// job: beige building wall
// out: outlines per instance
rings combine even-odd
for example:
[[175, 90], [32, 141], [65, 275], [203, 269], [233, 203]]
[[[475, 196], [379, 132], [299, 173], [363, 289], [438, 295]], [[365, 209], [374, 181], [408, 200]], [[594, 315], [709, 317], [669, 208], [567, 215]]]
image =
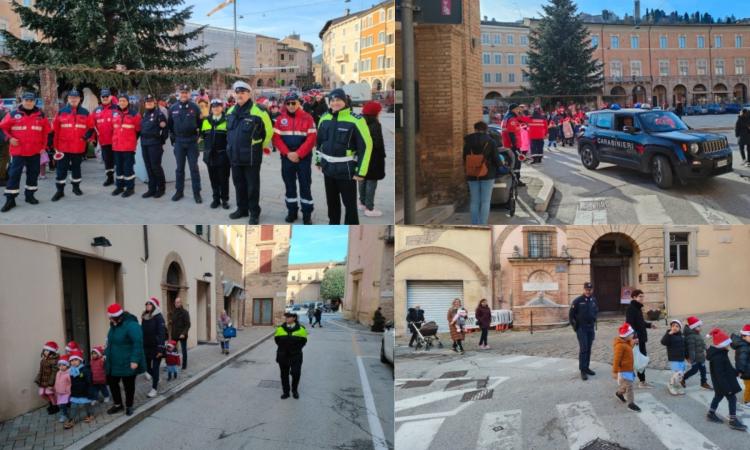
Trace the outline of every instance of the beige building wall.
[[523, 63], [529, 49], [528, 42], [529, 28], [521, 23], [510, 23], [482, 20], [481, 25], [482, 65], [483, 69], [482, 79], [485, 99], [490, 99], [498, 97], [508, 97], [513, 93], [529, 86], [529, 82], [524, 80], [523, 70], [527, 69], [527, 64]]
[[[139, 318], [146, 299], [153, 295], [161, 300], [165, 314], [168, 309], [166, 276], [171, 262], [178, 264], [180, 276], [176, 289], [191, 317], [192, 324], [187, 344], [194, 347], [198, 340], [215, 338], [214, 316], [216, 296], [211, 285], [215, 282], [215, 248], [188, 228], [176, 226], [147, 226], [148, 254], [145, 249], [144, 226], [41, 226], [5, 226], [0, 231], [0, 284], [3, 290], [0, 299], [0, 357], [15, 364], [3, 364], [2, 379], [10, 381], [0, 385], [0, 421], [41, 406], [33, 380], [37, 370], [41, 345], [48, 340], [54, 340], [61, 346], [72, 336], [66, 336], [63, 272], [61, 255], [65, 253], [82, 259], [85, 270], [85, 298], [88, 317], [73, 317], [75, 324], [89, 335], [89, 346], [103, 345], [109, 326], [105, 308], [115, 301]], [[91, 245], [94, 237], [105, 236], [111, 243], [111, 247], [95, 247]]]
[[345, 84], [360, 82], [359, 71], [360, 49], [360, 16], [355, 13], [334, 19], [331, 24], [320, 36], [323, 44], [322, 83], [325, 88], [330, 89], [341, 87]]
[[336, 267], [339, 263], [331, 262], [325, 262], [321, 263], [290, 264], [287, 281], [287, 304], [298, 304], [315, 301], [323, 301], [320, 297], [320, 286], [327, 270], [331, 268]]
[[[400, 226], [396, 228], [395, 246], [394, 311], [397, 334], [404, 334], [406, 326], [405, 319], [407, 312], [407, 282], [411, 280], [452, 280], [463, 281], [464, 304], [468, 311], [473, 311], [481, 298], [492, 298], [490, 277], [491, 243], [491, 231], [489, 227], [450, 226], [434, 227]], [[446, 315], [450, 305], [445, 304]]]
[[[291, 233], [291, 225], [260, 225], [247, 227], [246, 242], [246, 251], [244, 265], [244, 282], [246, 299], [245, 310], [245, 324], [258, 326], [279, 324], [282, 320], [286, 302], [289, 252]], [[261, 273], [262, 257], [265, 252], [270, 255], [270, 271]], [[270, 299], [272, 310], [268, 313], [263, 313], [267, 305], [265, 299]], [[256, 304], [263, 304], [264, 309], [256, 318]], [[264, 229], [269, 235], [268, 239], [263, 238]], [[271, 320], [265, 320], [269, 316]]]
[[683, 319], [689, 315], [698, 314], [706, 312], [750, 308], [750, 278], [748, 274], [750, 270], [750, 226], [715, 226], [704, 225], [689, 227], [666, 227], [665, 244], [669, 248], [669, 233], [683, 232], [689, 233], [691, 242], [688, 252], [690, 267], [687, 273], [671, 272], [667, 265], [667, 307], [670, 317], [677, 317]]
[[256, 86], [263, 87], [277, 87], [276, 83], [279, 73], [277, 69], [267, 69], [279, 66], [278, 55], [278, 39], [271, 37], [260, 35], [256, 35], [256, 75]]
[[381, 313], [389, 320], [393, 320], [393, 247], [393, 226], [360, 226], [349, 226], [349, 233], [344, 301], [342, 307], [342, 314], [344, 318], [367, 325], [371, 325], [373, 315], [378, 307], [382, 307]]

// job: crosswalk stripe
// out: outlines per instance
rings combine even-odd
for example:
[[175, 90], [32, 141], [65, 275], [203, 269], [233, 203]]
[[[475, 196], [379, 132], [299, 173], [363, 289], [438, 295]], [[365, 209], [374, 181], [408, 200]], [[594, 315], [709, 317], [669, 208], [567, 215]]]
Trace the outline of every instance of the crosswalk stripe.
[[654, 225], [658, 224], [663, 225], [669, 225], [673, 224], [673, 220], [669, 216], [659, 198], [657, 195], [633, 195], [635, 202], [634, 207], [637, 219], [637, 223], [645, 225]]
[[499, 363], [512, 363], [521, 361], [527, 359], [531, 358], [531, 356], [525, 355], [515, 355], [517, 356], [513, 356], [506, 358], [500, 359], [495, 362]]
[[695, 194], [697, 195], [686, 195], [684, 198], [701, 216], [708, 224], [717, 225], [737, 225], [742, 224], [741, 220], [729, 213], [720, 210], [720, 207], [716, 201], [706, 196]]
[[584, 204], [595, 202], [603, 202], [607, 199], [599, 198], [583, 198], [585, 199], [580, 199], [577, 207], [574, 221], [574, 225], [602, 225], [607, 224], [607, 209], [591, 208]]
[[682, 450], [699, 448], [705, 450], [718, 449], [720, 448], [685, 421], [648, 393], [636, 393], [636, 402], [642, 410], [637, 416], [652, 432], [662, 443], [665, 447], [671, 450]]
[[521, 418], [522, 410], [510, 410], [506, 411], [492, 412], [484, 414], [481, 424], [478, 441], [477, 440], [476, 450], [494, 450], [517, 449], [523, 448], [523, 442], [521, 426], [522, 426]]
[[[707, 412], [714, 395], [713, 391], [709, 391], [701, 388], [696, 389], [687, 389], [686, 392], [687, 395], [705, 406]], [[750, 421], [750, 411], [738, 406], [737, 411], [737, 417], [744, 421]], [[728, 416], [728, 401], [724, 400], [720, 404], [717, 412], [722, 415]]]
[[558, 413], [565, 428], [565, 433], [571, 450], [579, 450], [588, 443], [598, 438], [606, 440], [610, 439], [609, 434], [599, 419], [596, 415], [590, 402], [586, 401], [582, 401], [557, 405]]
[[560, 360], [557, 358], [541, 358], [540, 360], [524, 365], [524, 367], [529, 368], [540, 368], [545, 366], [556, 362]]
[[473, 386], [471, 388], [446, 391], [440, 391], [432, 392], [396, 401], [395, 404], [395, 411], [397, 412], [417, 407], [423, 405], [447, 399], [448, 398], [462, 395], [467, 392], [475, 391], [477, 387]]
[[396, 430], [395, 439], [396, 444], [399, 449], [420, 450], [428, 450], [435, 436], [444, 422], [445, 418], [438, 418], [404, 423]]

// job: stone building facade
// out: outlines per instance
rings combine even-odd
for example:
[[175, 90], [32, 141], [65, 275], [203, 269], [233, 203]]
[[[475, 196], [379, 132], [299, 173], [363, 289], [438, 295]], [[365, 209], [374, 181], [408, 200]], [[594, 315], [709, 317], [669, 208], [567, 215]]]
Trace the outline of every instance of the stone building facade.
[[335, 262], [319, 262], [321, 263], [290, 264], [287, 281], [287, 304], [300, 304], [308, 302], [314, 302], [323, 301], [320, 296], [320, 286], [326, 272], [330, 269], [340, 264]]
[[529, 85], [522, 71], [527, 68], [526, 53], [528, 49], [528, 39], [529, 29], [521, 22], [500, 22], [493, 19], [488, 21], [486, 17], [481, 23], [481, 34], [484, 99], [493, 100], [509, 96], [514, 92], [521, 90]]
[[289, 249], [290, 249], [291, 225], [261, 225], [247, 227], [244, 269], [244, 285], [246, 300], [244, 317], [246, 326], [268, 326], [281, 323], [286, 303]]

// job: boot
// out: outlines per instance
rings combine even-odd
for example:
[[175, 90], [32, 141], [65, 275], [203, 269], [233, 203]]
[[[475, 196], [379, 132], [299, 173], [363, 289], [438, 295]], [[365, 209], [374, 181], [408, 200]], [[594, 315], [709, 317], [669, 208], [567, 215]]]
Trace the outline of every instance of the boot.
[[298, 215], [297, 211], [292, 212], [290, 210], [285, 218], [285, 222], [290, 223], [292, 223], [296, 221], [298, 217]]
[[128, 188], [122, 193], [122, 197], [125, 198], [132, 196], [134, 193], [134, 188]]
[[228, 201], [224, 200], [226, 201], [222, 201], [221, 204], [222, 208], [225, 209], [225, 210], [230, 208]]
[[73, 183], [72, 184], [72, 191], [75, 195], [79, 196], [83, 195], [83, 193], [80, 188], [80, 183], [75, 182]]
[[113, 172], [107, 172], [106, 174], [106, 178], [103, 184], [104, 187], [109, 186], [114, 184], [114, 176]]
[[111, 195], [116, 196], [122, 194], [124, 191], [123, 187], [117, 186], [115, 190], [113, 191]]
[[163, 196], [165, 192], [165, 188], [161, 187], [162, 188], [158, 188], [156, 192], [153, 194], [153, 198], [159, 198]]
[[197, 193], [194, 193], [194, 200], [196, 204], [201, 204], [202, 202], [202, 198], [199, 192], [195, 192]]
[[243, 211], [238, 209], [229, 215], [229, 218], [233, 220], [245, 217], [248, 217], [249, 215], [248, 211]]
[[706, 382], [701, 383], [701, 385], [703, 389], [709, 390], [713, 390], [713, 387], [709, 384]]
[[154, 197], [155, 195], [155, 193], [149, 190], [142, 194], [142, 198], [147, 198]]
[[30, 204], [35, 205], [39, 203], [39, 201], [35, 198], [34, 193], [34, 191], [26, 191], [25, 194], [25, 201]]
[[735, 417], [730, 419], [728, 423], [729, 427], [735, 430], [741, 431], [745, 431], [747, 430], [747, 426], [742, 423], [738, 418]]
[[182, 193], [184, 192], [178, 191], [172, 196], [171, 200], [174, 201], [178, 201], [183, 198], [184, 194]]
[[15, 195], [6, 195], [5, 198], [5, 205], [3, 205], [3, 209], [0, 209], [0, 212], [7, 212], [16, 207], [16, 199]]
[[215, 199], [211, 202], [210, 207], [211, 209], [215, 209], [219, 207], [220, 205], [220, 201], [219, 199]]
[[716, 415], [715, 411], [709, 411], [707, 414], [707, 420], [708, 420], [715, 423], [723, 423], [723, 421], [720, 417]]
[[303, 213], [303, 224], [306, 225], [310, 225], [312, 224], [311, 215], [310, 213]]
[[51, 201], [55, 202], [64, 197], [64, 192], [65, 184], [57, 183], [56, 186], [57, 191], [53, 196], [51, 200]]

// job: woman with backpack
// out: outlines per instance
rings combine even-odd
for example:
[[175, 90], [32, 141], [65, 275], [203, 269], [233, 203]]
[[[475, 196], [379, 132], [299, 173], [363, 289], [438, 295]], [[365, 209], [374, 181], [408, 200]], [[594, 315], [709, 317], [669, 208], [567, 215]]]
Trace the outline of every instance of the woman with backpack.
[[488, 128], [487, 124], [481, 121], [474, 124], [474, 132], [464, 137], [463, 159], [466, 177], [470, 193], [471, 224], [476, 225], [488, 224], [492, 192], [499, 163], [497, 147], [495, 142], [487, 132]]

